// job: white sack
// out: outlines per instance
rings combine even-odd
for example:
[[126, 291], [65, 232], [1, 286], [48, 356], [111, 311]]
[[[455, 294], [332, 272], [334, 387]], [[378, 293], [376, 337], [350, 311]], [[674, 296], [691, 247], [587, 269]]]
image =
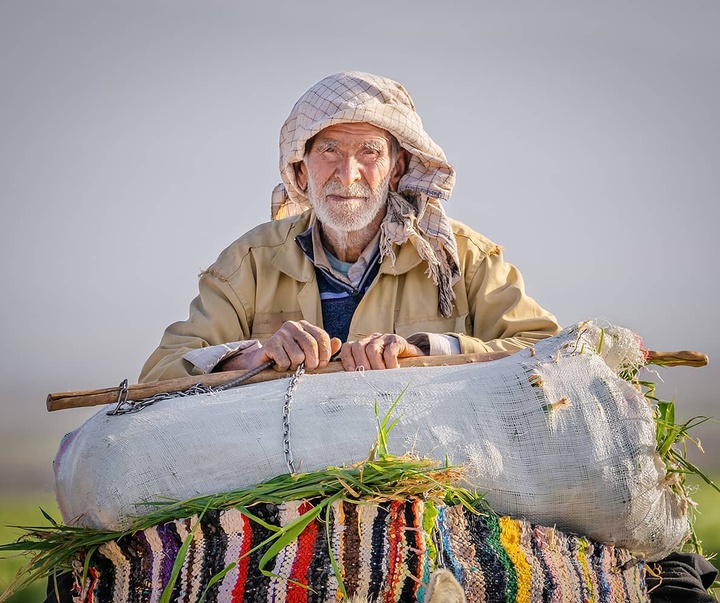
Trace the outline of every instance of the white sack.
[[[483, 364], [304, 376], [298, 383], [291, 409], [291, 444], [297, 470], [310, 471], [364, 460], [376, 436], [375, 401], [383, 414], [404, 390], [397, 408], [403, 417], [390, 435], [390, 450], [397, 454], [409, 451], [469, 467], [468, 481], [482, 493], [496, 512], [613, 543], [656, 560], [677, 548], [688, 532], [686, 505], [664, 485], [665, 469], [656, 452], [652, 409], [638, 390], [616, 375], [625, 358], [637, 366], [642, 358], [637, 340], [629, 331], [613, 328], [604, 335], [603, 350], [614, 369], [596, 352], [601, 329], [588, 323], [544, 341], [503, 360]], [[136, 414], [107, 416], [105, 408], [64, 439], [55, 462], [57, 498], [66, 523], [96, 528], [119, 529], [150, 508], [135, 503], [225, 492], [255, 484], [287, 471], [283, 448], [282, 411], [288, 380], [279, 380], [217, 393], [157, 402]]]

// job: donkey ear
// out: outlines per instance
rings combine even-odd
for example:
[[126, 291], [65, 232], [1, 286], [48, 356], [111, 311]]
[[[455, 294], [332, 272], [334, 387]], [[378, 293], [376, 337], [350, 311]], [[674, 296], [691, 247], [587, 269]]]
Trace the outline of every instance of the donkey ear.
[[462, 587], [451, 572], [445, 569], [438, 569], [431, 576], [427, 592], [424, 603], [467, 603], [466, 597]]

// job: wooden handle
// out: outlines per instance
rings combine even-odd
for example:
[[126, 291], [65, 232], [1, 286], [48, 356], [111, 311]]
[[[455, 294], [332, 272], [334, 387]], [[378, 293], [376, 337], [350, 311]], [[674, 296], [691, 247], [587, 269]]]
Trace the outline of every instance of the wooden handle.
[[683, 350], [670, 352], [664, 351], [648, 351], [647, 363], [671, 367], [676, 366], [702, 367], [708, 365], [708, 356], [700, 352]]
[[[208, 386], [216, 387], [243, 375], [246, 371], [221, 372], [129, 386], [127, 400], [132, 401], [150, 397], [158, 393], [183, 391], [198, 383]], [[52, 411], [109, 404], [117, 402], [119, 387], [71, 392], [50, 393], [47, 398], [47, 410]], [[510, 352], [491, 352], [485, 353], [416, 357], [399, 359], [400, 367], [448, 366], [497, 360], [509, 356]], [[668, 367], [677, 366], [701, 367], [708, 364], [708, 357], [704, 354], [694, 351], [677, 351], [673, 352], [649, 351], [647, 362]], [[248, 379], [246, 384], [268, 381], [292, 376], [294, 371], [279, 371], [268, 369]], [[322, 368], [312, 372], [316, 374], [325, 374], [343, 371], [340, 362], [333, 362]]]
[[[127, 400], [132, 401], [150, 397], [158, 393], [183, 391], [198, 383], [213, 387], [219, 386], [243, 375], [247, 371], [227, 371], [197, 376], [193, 376], [156, 382], [129, 385]], [[117, 402], [119, 387], [70, 392], [50, 393], [47, 398], [47, 410], [52, 411], [109, 404]], [[434, 356], [425, 356], [399, 359], [400, 367], [418, 367], [452, 365], [492, 361], [508, 356], [510, 352], [492, 352], [469, 354]], [[279, 371], [268, 369], [248, 379], [245, 384], [263, 382], [292, 376], [295, 371]], [[339, 372], [343, 370], [340, 362], [333, 362], [324, 367], [316, 370], [312, 374], [323, 374]]]

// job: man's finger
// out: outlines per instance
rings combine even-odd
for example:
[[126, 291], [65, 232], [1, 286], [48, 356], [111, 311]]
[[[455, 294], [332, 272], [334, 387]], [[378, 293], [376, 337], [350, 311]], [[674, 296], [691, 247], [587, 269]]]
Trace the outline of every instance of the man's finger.
[[300, 328], [312, 337], [315, 341], [314, 345], [315, 347], [314, 356], [317, 360], [316, 366], [310, 366], [306, 361], [306, 368], [309, 370], [319, 367], [326, 366], [333, 354], [339, 350], [343, 343], [339, 339], [335, 338], [334, 344], [325, 330], [302, 319], [298, 324]]
[[344, 343], [341, 348], [339, 357], [343, 368], [346, 371], [354, 371], [356, 368], [352, 354], [351, 348], [353, 343]]
[[356, 369], [361, 368], [368, 370], [371, 368], [371, 364], [366, 354], [366, 345], [361, 342], [354, 342], [351, 346], [351, 351], [353, 359]]
[[324, 330], [304, 320], [300, 322], [300, 326], [304, 333], [312, 338], [313, 341], [306, 340], [313, 349], [311, 353], [313, 359], [316, 363], [314, 366], [306, 361], [306, 368], [310, 370], [327, 365], [333, 353], [332, 348], [332, 343], [329, 334]]
[[290, 360], [290, 365], [285, 366], [284, 370], [297, 368], [299, 364], [304, 362], [307, 370], [313, 370], [328, 363], [332, 353], [332, 347], [329, 335], [322, 329], [304, 320], [299, 321], [286, 321], [266, 343], [265, 345], [275, 352], [281, 345]]
[[[292, 332], [292, 343], [297, 346], [297, 355], [290, 355], [293, 360], [292, 368], [296, 368], [300, 363], [304, 362], [306, 370], [314, 370], [318, 365], [318, 342], [312, 335], [303, 329]], [[286, 346], [286, 349], [291, 350], [291, 346]]]
[[275, 363], [273, 367], [276, 371], [285, 371], [289, 369], [292, 362], [290, 358], [282, 346], [268, 348], [268, 346], [264, 346], [263, 349], [265, 358], [269, 360], [273, 360]]
[[374, 338], [364, 343], [359, 341], [359, 345], [363, 348], [364, 357], [368, 359], [369, 365], [365, 368], [370, 368], [375, 370], [387, 368], [384, 358], [384, 353], [386, 349], [386, 346], [384, 338]]
[[340, 357], [344, 371], [354, 371], [361, 367], [367, 368], [371, 365], [365, 356], [364, 347], [360, 342], [347, 342], [342, 347]]
[[393, 340], [383, 347], [383, 359], [384, 367], [390, 369], [399, 367], [398, 356], [402, 349], [402, 345], [397, 340]]
[[296, 368], [299, 364], [305, 360], [305, 352], [297, 341], [298, 333], [303, 332], [298, 327], [297, 323], [284, 323], [282, 327], [271, 336], [264, 345], [262, 349], [267, 358], [275, 361], [275, 370], [282, 371]]

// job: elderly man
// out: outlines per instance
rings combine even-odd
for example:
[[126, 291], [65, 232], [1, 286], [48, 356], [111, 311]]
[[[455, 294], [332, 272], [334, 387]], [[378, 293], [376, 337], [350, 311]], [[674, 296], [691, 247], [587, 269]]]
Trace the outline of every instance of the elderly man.
[[[439, 201], [449, 200], [455, 176], [441, 149], [426, 134], [408, 93], [396, 82], [364, 73], [347, 72], [327, 77], [307, 91], [296, 104], [282, 128], [280, 143], [282, 183], [273, 193], [273, 222], [261, 225], [234, 242], [201, 277], [198, 296], [191, 304], [189, 320], [171, 325], [142, 370], [141, 381], [159, 380], [218, 370], [253, 368], [272, 359], [278, 369], [294, 368], [303, 362], [309, 370], [327, 364], [338, 349], [345, 370], [395, 368], [400, 357], [479, 351], [515, 351], [560, 331], [556, 319], [525, 294], [522, 278], [514, 267], [504, 262], [499, 246], [463, 225], [447, 218]], [[705, 591], [718, 573], [702, 556], [675, 553], [660, 563], [662, 575], [648, 574], [653, 603], [713, 601]], [[57, 579], [61, 602], [71, 600], [72, 576], [68, 572]], [[55, 601], [55, 581], [50, 577], [47, 603]]]
[[360, 72], [345, 72], [328, 77], [311, 88], [296, 103], [280, 132], [280, 165], [283, 183], [273, 192], [273, 220], [252, 230], [227, 248], [199, 280], [199, 295], [191, 304], [189, 319], [169, 326], [157, 350], [150, 356], [141, 373], [141, 381], [159, 380], [212, 371], [252, 368], [272, 359], [280, 371], [304, 363], [309, 370], [326, 365], [341, 346], [340, 359], [345, 370], [397, 368], [399, 358], [418, 355], [517, 350], [560, 331], [556, 319], [526, 294], [520, 273], [504, 261], [499, 246], [445, 215], [441, 202], [449, 199], [456, 177], [443, 152], [425, 132], [408, 93], [396, 81]]

